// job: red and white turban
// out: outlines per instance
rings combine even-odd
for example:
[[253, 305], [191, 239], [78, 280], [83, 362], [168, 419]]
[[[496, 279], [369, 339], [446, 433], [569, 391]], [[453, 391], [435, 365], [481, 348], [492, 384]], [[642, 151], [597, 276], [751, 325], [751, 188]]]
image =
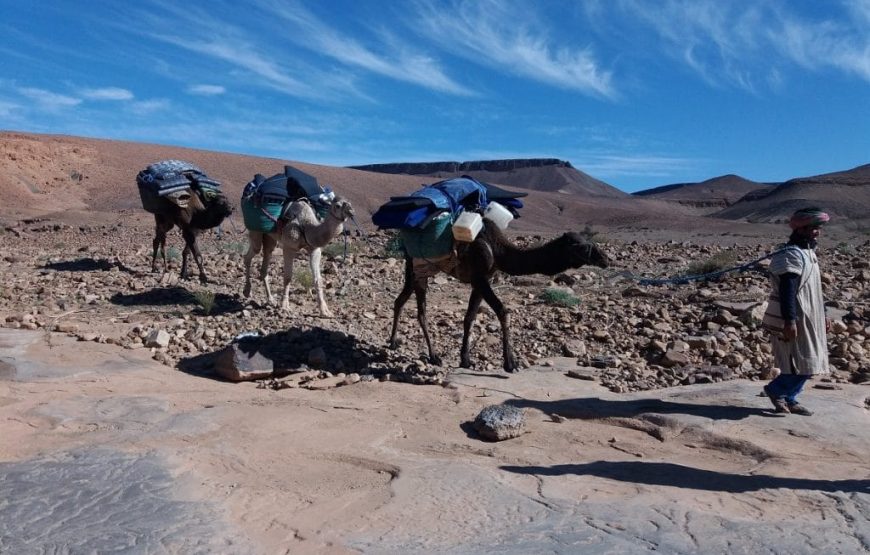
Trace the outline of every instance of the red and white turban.
[[817, 208], [807, 208], [796, 211], [791, 217], [789, 223], [791, 229], [798, 229], [807, 226], [820, 226], [826, 223], [830, 220], [830, 216], [826, 213]]

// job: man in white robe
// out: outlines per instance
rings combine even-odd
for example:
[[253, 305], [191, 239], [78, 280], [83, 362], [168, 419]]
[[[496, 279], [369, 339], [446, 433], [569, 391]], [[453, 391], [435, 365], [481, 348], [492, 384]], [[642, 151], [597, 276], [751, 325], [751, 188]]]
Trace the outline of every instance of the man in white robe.
[[826, 317], [821, 284], [821, 273], [815, 251], [816, 243], [821, 231], [821, 226], [829, 221], [829, 215], [816, 208], [806, 208], [793, 213], [789, 223], [793, 231], [789, 241], [782, 250], [771, 258], [770, 270], [774, 290], [778, 293], [784, 326], [780, 334], [772, 334], [771, 339], [775, 363], [781, 373], [763, 389], [771, 400], [777, 412], [809, 416], [813, 413], [798, 402], [797, 397], [811, 376], [829, 373], [827, 342], [826, 333], [831, 325]]

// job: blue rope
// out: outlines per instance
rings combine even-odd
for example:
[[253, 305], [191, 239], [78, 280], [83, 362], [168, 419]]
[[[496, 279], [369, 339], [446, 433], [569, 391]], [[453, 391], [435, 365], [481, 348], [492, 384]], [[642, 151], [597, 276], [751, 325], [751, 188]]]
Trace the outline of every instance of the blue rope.
[[682, 276], [671, 278], [662, 278], [658, 279], [652, 278], [637, 278], [640, 285], [657, 285], [676, 284], [681, 285], [696, 281], [707, 280], [735, 271], [745, 271], [759, 262], [772, 257], [775, 255], [785, 251], [790, 247], [777, 250], [759, 258], [744, 264], [730, 268], [698, 275]]

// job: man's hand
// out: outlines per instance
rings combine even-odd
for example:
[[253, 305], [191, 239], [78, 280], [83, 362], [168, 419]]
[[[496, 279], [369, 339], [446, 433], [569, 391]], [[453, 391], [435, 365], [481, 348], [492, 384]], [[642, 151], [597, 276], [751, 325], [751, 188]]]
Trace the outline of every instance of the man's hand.
[[831, 329], [831, 325], [832, 323], [831, 319], [826, 317], [825, 320], [825, 327], [826, 333], [830, 333]]
[[782, 333], [782, 340], [787, 342], [792, 340], [796, 338], [797, 334], [797, 327], [796, 322], [792, 321], [786, 321]]

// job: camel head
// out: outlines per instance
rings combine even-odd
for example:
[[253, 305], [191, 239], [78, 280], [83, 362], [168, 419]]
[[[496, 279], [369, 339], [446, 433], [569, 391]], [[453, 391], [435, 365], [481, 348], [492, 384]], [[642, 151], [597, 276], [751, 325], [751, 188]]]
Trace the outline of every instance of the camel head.
[[590, 242], [579, 233], [575, 232], [570, 232], [563, 235], [561, 238], [565, 242], [567, 246], [564, 251], [570, 267], [579, 267], [583, 265], [592, 265], [607, 269], [610, 263], [608, 256], [594, 243]]
[[218, 217], [222, 219], [231, 215], [234, 209], [226, 196], [222, 193], [216, 193], [206, 198], [207, 209], [211, 210]]
[[350, 201], [338, 196], [336, 196], [329, 208], [329, 213], [340, 222], [343, 222], [355, 215]]

